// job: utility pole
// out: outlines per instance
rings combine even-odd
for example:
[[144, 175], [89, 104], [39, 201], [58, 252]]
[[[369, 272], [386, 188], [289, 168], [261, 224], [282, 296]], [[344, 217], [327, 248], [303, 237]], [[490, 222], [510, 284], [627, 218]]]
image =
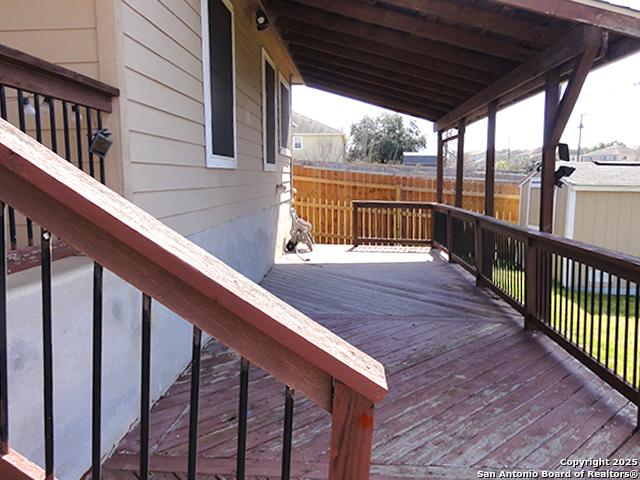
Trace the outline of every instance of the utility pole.
[[581, 152], [582, 132], [584, 127], [583, 120], [584, 114], [581, 114], [580, 117], [579, 131], [579, 135], [577, 153], [576, 161], [580, 162]]

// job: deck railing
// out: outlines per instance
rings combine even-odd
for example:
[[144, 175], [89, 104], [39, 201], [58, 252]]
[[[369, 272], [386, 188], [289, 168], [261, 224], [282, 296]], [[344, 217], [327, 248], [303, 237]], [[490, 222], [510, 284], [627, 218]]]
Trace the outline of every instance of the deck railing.
[[[478, 284], [491, 289], [525, 317], [526, 328], [541, 330], [620, 393], [640, 407], [640, 259], [617, 252], [519, 227], [493, 218], [446, 205], [429, 203], [403, 205], [392, 202], [377, 202], [369, 208], [372, 213], [360, 214], [353, 222], [367, 221], [370, 226], [369, 240], [377, 242], [380, 236], [380, 223], [368, 219], [391, 208], [406, 209], [404, 213], [395, 213], [398, 218], [410, 217], [415, 210], [428, 211], [432, 222], [428, 237], [433, 245], [447, 252], [451, 262], [456, 262], [474, 275]], [[414, 239], [401, 229], [401, 235], [385, 239], [385, 244], [412, 245]], [[353, 239], [356, 245], [363, 242], [362, 237]]]
[[353, 245], [392, 245], [396, 244], [411, 245], [428, 245], [431, 241], [431, 209], [428, 204], [421, 202], [372, 201], [353, 201]]
[[[112, 112], [112, 98], [119, 93], [117, 89], [98, 81], [0, 44], [0, 118], [8, 121], [72, 163], [78, 168], [105, 183], [105, 167], [104, 158], [93, 154], [90, 148], [95, 133], [103, 128], [103, 114]], [[38, 228], [30, 218], [22, 216], [9, 205], [7, 222], [8, 246], [9, 253], [7, 269], [10, 274], [39, 265], [41, 255], [37, 239]], [[52, 254], [55, 260], [77, 253], [69, 245], [57, 239], [52, 240]]]
[[8, 123], [0, 119], [0, 202], [0, 221], [6, 222], [5, 203], [40, 224], [43, 320], [44, 422], [45, 469], [35, 475], [25, 472], [24, 461], [10, 448], [7, 369], [7, 296], [5, 251], [7, 246], [3, 227], [0, 236], [0, 382], [0, 477], [5, 478], [54, 478], [54, 450], [52, 325], [57, 321], [52, 317], [51, 234], [55, 234], [95, 261], [92, 368], [92, 479], [101, 479], [102, 385], [102, 272], [104, 267], [142, 292], [140, 383], [140, 439], [139, 478], [147, 480], [150, 469], [149, 460], [151, 321], [152, 297], [193, 325], [191, 405], [187, 479], [195, 479], [197, 470], [197, 441], [201, 340], [203, 331], [237, 352], [244, 359], [239, 363], [241, 383], [238, 414], [237, 478], [243, 479], [246, 450], [248, 367], [250, 362], [262, 368], [283, 383], [286, 394], [283, 434], [282, 479], [290, 478], [294, 390], [332, 414], [329, 479], [367, 479], [369, 475], [374, 406], [387, 392], [386, 377], [382, 365], [232, 269]]

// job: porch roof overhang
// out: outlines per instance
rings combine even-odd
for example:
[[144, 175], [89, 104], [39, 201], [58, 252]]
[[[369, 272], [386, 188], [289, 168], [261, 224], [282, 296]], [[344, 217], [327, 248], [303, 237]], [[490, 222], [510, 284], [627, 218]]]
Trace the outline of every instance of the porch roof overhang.
[[306, 85], [433, 121], [435, 131], [453, 127], [462, 119], [469, 123], [486, 116], [489, 103], [496, 102], [499, 109], [543, 91], [547, 71], [558, 70], [561, 80], [567, 80], [583, 52], [596, 43], [600, 48], [593, 67], [597, 68], [640, 50], [640, 11], [618, 6], [599, 0], [416, 0], [262, 0], [272, 22], [282, 35]]

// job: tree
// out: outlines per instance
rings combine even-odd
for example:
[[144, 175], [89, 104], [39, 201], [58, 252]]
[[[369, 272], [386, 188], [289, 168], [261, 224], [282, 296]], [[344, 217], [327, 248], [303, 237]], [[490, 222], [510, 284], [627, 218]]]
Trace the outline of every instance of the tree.
[[348, 148], [348, 157], [350, 161], [362, 161], [376, 163], [401, 163], [403, 152], [414, 152], [426, 147], [426, 138], [420, 131], [416, 123], [412, 120], [405, 124], [403, 117], [398, 114], [390, 114], [386, 113], [374, 118], [367, 116], [351, 126]]

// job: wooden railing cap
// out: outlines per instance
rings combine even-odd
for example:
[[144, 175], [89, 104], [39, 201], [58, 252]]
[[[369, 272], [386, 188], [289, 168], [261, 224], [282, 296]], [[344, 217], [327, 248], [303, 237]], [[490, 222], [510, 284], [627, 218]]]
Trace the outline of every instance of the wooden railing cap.
[[[90, 177], [5, 121], [0, 121], [0, 188], [2, 198], [56, 234], [56, 225], [48, 221], [46, 204], [39, 198], [43, 196], [51, 200], [51, 205], [61, 204], [75, 217], [89, 223], [94, 229], [122, 242], [152, 265], [171, 274], [171, 278], [188, 285], [190, 289], [213, 300], [227, 311], [241, 318], [275, 341], [375, 403], [382, 399], [388, 390], [384, 367], [378, 362], [234, 270], [218, 259], [171, 229], [155, 218]], [[24, 185], [24, 198], [13, 192], [8, 179], [12, 178]], [[77, 246], [92, 258], [100, 258], [100, 251], [84, 244], [84, 248]], [[147, 279], [145, 284], [136, 287], [153, 286], [153, 279]], [[75, 240], [68, 235], [62, 239], [73, 245]], [[108, 257], [102, 261], [106, 269], [110, 268]]]

